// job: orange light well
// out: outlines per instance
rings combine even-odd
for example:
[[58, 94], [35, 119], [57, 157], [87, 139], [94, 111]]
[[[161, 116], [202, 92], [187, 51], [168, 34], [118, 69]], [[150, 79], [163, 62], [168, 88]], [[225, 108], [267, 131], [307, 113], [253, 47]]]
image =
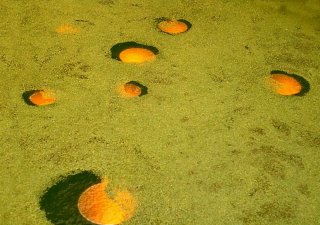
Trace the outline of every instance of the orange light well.
[[133, 47], [131, 48], [125, 49], [119, 53], [119, 58], [122, 62], [129, 63], [142, 63], [154, 60], [155, 58], [155, 54], [151, 50], [143, 48], [137, 47]]
[[149, 89], [145, 86], [136, 81], [131, 81], [129, 82], [128, 82], [119, 86], [118, 89], [119, 94], [123, 97], [130, 98], [136, 97], [140, 97], [147, 94], [148, 93], [147, 89]]
[[77, 28], [69, 24], [64, 24], [60, 25], [59, 27], [57, 27], [55, 31], [60, 34], [75, 34], [80, 32], [81, 31]]
[[181, 20], [175, 20], [165, 19], [167, 20], [163, 20], [158, 23], [158, 28], [163, 32], [168, 34], [175, 35], [180, 34], [186, 32], [189, 28], [188, 24], [185, 22]]
[[300, 93], [302, 89], [302, 85], [301, 84], [298, 80], [291, 76], [286, 74], [271, 74], [270, 80], [271, 78], [271, 84], [275, 91], [277, 93], [281, 95], [288, 96], [295, 95]]
[[125, 93], [129, 95], [130, 96], [135, 97], [140, 95], [141, 93], [141, 88], [138, 86], [134, 84], [128, 83], [127, 82], [124, 86], [124, 89]]
[[107, 195], [106, 190], [108, 183], [107, 179], [102, 182], [94, 185], [90, 187], [82, 193], [78, 201], [78, 208], [81, 215], [89, 221], [93, 223], [101, 225], [114, 224], [120, 224], [125, 221], [132, 217], [137, 207], [137, 204], [131, 193], [128, 191], [121, 191], [117, 190], [115, 194], [115, 198], [113, 200]]
[[159, 50], [156, 47], [148, 45], [142, 44], [135, 42], [132, 41], [128, 42], [124, 42], [116, 44], [115, 45], [111, 47], [111, 58], [112, 58], [125, 63], [136, 64], [141, 64], [145, 62], [149, 62], [155, 59], [157, 54], [159, 54]]
[[36, 90], [38, 91], [34, 91], [29, 97], [29, 100], [33, 105], [38, 106], [43, 106], [52, 104], [56, 102], [56, 100], [55, 95], [53, 91], [45, 90]]

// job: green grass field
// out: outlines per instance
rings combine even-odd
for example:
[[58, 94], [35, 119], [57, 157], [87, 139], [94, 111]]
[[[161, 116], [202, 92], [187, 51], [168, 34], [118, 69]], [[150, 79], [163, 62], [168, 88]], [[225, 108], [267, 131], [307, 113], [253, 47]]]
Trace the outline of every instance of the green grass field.
[[[122, 224], [132, 225], [320, 225], [320, 108], [320, 0], [253, 1], [205, 0], [168, 0], [164, 1], [148, 0], [123, 1], [111, 0], [0, 0], [0, 134], [0, 203], [0, 225], [91, 225], [77, 212], [76, 203], [81, 191], [108, 176], [110, 190], [119, 187], [128, 188], [140, 204], [133, 217]], [[267, 78], [274, 69], [300, 75], [310, 83], [310, 91], [302, 96], [282, 96], [274, 93]], [[156, 47], [159, 51], [154, 61], [141, 64], [127, 64], [112, 58], [111, 48], [116, 44], [130, 41]], [[27, 105], [22, 96], [25, 91], [48, 89], [55, 90], [57, 99], [55, 104], [39, 107]], [[191, 29], [181, 35], [168, 35], [157, 30], [157, 20], [163, 17], [188, 20], [192, 25]], [[134, 80], [148, 87], [148, 95], [128, 99], [120, 96], [116, 89], [122, 84]], [[72, 26], [67, 33], [60, 27], [66, 24]]]

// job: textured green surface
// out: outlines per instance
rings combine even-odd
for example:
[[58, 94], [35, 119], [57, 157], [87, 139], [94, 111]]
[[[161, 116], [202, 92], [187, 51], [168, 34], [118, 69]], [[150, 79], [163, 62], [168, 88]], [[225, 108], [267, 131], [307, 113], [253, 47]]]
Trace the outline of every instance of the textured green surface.
[[[320, 151], [319, 105], [320, 95], [320, 0], [285, 1], [169, 0], [164, 1], [68, 0], [52, 1], [0, 0], [0, 130], [1, 134], [0, 145], [0, 225], [50, 225], [40, 206], [40, 198], [46, 189], [53, 186], [60, 176], [66, 176], [73, 171], [91, 170], [101, 176], [108, 176], [112, 186], [126, 186], [139, 200], [140, 206], [134, 218], [124, 224], [227, 225], [320, 225]], [[264, 81], [271, 70], [281, 70], [301, 75], [310, 82], [311, 90], [303, 97], [284, 97], [275, 95]], [[110, 48], [116, 43], [133, 41], [157, 47], [160, 52], [155, 61], [142, 65], [126, 65], [111, 58]], [[57, 91], [58, 100], [55, 105], [39, 108], [26, 105], [21, 96], [24, 91], [49, 87]], [[194, 25], [187, 33], [177, 36], [166, 35], [155, 29], [155, 19], [161, 17], [184, 18]], [[148, 95], [135, 99], [121, 99], [115, 90], [119, 84], [135, 79], [148, 87]], [[76, 35], [59, 35], [54, 30], [65, 22], [81, 29]]]

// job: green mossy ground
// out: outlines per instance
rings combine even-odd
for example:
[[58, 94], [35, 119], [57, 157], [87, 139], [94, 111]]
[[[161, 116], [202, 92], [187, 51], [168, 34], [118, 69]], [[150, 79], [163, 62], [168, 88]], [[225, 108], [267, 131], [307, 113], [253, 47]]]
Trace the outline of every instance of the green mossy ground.
[[[2, 0], [0, 4], [0, 135], [0, 186], [0, 225], [51, 225], [40, 205], [40, 200], [46, 190], [56, 184], [61, 176], [68, 176], [71, 172], [91, 171], [100, 176], [108, 176], [111, 186], [126, 186], [139, 200], [140, 206], [135, 216], [126, 225], [213, 225], [320, 225], [320, 151], [319, 105], [320, 95], [320, 8], [319, 0], [251, 1], [205, 0], [201, 1], [187, 0], [168, 1], [144, 0], [127, 1], [105, 0], [66, 0], [56, 1]], [[286, 97], [273, 94], [265, 80], [272, 70], [280, 70], [303, 76], [310, 84], [310, 90], [304, 97]], [[127, 65], [111, 58], [110, 50], [115, 44], [132, 41], [156, 47], [160, 51], [155, 61], [141, 65]], [[21, 97], [24, 91], [48, 88], [56, 90], [58, 100], [56, 104], [45, 107], [34, 107], [26, 104]], [[159, 17], [182, 18], [192, 22], [192, 28], [186, 33], [176, 36], [167, 35], [156, 30], [156, 21]], [[130, 100], [121, 98], [116, 91], [118, 85], [132, 80], [140, 82], [148, 87], [148, 95]], [[59, 35], [54, 30], [65, 22], [81, 29], [77, 35]]]

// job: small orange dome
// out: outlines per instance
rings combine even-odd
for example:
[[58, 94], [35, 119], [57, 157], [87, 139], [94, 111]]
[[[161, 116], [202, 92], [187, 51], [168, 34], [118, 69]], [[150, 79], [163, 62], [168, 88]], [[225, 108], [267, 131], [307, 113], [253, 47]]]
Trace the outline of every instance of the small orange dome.
[[271, 84], [273, 87], [276, 93], [287, 96], [299, 94], [300, 93], [302, 89], [302, 85], [301, 84], [298, 80], [291, 76], [287, 74], [271, 74], [270, 80], [271, 78]]
[[173, 35], [175, 35], [186, 32], [189, 28], [189, 27], [186, 21], [182, 20], [174, 20], [167, 19], [160, 21], [158, 24], [158, 28], [163, 32]]
[[54, 92], [49, 90], [35, 90], [37, 91], [33, 91], [31, 95], [29, 96], [29, 100], [33, 105], [38, 106], [42, 106], [52, 104], [56, 102], [56, 100]]
[[126, 49], [120, 52], [119, 57], [119, 58], [122, 62], [129, 63], [143, 63], [149, 61], [151, 61], [155, 59], [155, 55], [151, 50], [143, 48], [138, 47], [134, 47]]
[[143, 85], [138, 82], [134, 81], [131, 81], [119, 86], [118, 91], [119, 92], [121, 96], [130, 98], [135, 97], [139, 97], [143, 95], [147, 94], [147, 87]]
[[117, 191], [114, 200], [110, 199], [106, 192], [106, 188], [108, 184], [107, 179], [102, 182], [94, 185], [90, 187], [82, 193], [78, 201], [78, 208], [81, 215], [89, 221], [93, 223], [101, 225], [120, 224], [125, 221], [131, 218], [133, 215], [137, 206], [137, 204], [131, 193], [127, 191]]

